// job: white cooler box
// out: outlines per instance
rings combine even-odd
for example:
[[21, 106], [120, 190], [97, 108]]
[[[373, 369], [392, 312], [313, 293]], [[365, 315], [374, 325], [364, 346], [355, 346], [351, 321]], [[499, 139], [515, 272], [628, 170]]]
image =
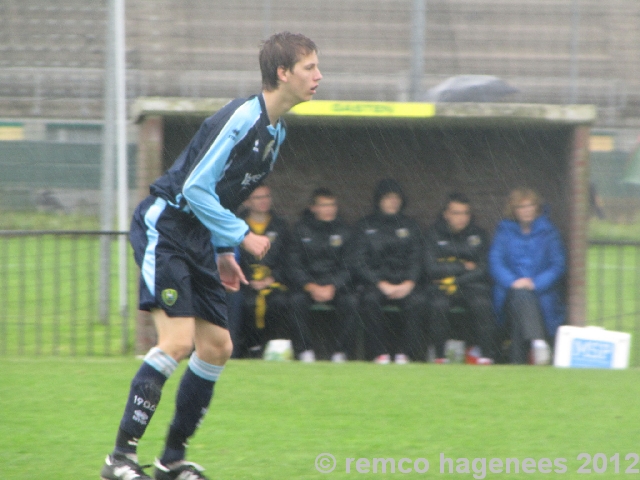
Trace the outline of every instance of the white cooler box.
[[624, 369], [629, 367], [629, 358], [631, 335], [627, 333], [607, 330], [601, 327], [590, 327], [560, 326], [555, 337], [554, 366], [559, 367], [586, 368]]

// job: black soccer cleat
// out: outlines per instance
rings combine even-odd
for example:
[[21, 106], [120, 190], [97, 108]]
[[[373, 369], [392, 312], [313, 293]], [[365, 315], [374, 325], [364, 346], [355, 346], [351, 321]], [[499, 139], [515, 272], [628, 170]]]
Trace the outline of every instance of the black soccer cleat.
[[125, 455], [115, 454], [107, 455], [105, 462], [100, 474], [102, 480], [154, 480], [142, 470], [151, 466], [149, 465], [142, 466]]
[[202, 474], [204, 468], [194, 463], [183, 461], [181, 462], [171, 469], [163, 465], [157, 458], [154, 463], [155, 468], [155, 480], [208, 480], [207, 477]]

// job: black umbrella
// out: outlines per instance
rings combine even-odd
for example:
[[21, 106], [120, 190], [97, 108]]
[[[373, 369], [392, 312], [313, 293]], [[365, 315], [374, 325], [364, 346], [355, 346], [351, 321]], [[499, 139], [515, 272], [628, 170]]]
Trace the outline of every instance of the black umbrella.
[[519, 90], [509, 85], [503, 80], [497, 77], [488, 75], [460, 75], [449, 78], [426, 92], [424, 100], [431, 102], [492, 102], [497, 100], [508, 94], [519, 92]]

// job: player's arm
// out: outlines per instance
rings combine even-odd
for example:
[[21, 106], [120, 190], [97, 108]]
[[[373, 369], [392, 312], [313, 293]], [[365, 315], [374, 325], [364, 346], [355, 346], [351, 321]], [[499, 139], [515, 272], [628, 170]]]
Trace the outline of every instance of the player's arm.
[[443, 254], [440, 250], [439, 242], [440, 238], [433, 227], [427, 232], [424, 244], [424, 254], [423, 258], [424, 266], [424, 270], [431, 280], [438, 280], [450, 277], [456, 277], [464, 273], [465, 269], [463, 264], [457, 260], [452, 261], [447, 258], [443, 258]]
[[564, 274], [566, 270], [566, 259], [563, 246], [559, 232], [554, 228], [546, 245], [546, 261], [547, 267], [538, 273], [532, 278], [532, 282], [536, 290], [545, 291], [553, 287], [556, 283]]
[[305, 237], [308, 233], [303, 225], [296, 225], [287, 250], [288, 258], [287, 257], [288, 277], [297, 287], [302, 288], [308, 284], [313, 283], [313, 277], [307, 272], [307, 263], [308, 257], [301, 239]]
[[[233, 247], [242, 243], [248, 235], [249, 228], [246, 223], [220, 204], [220, 200], [216, 192], [216, 187], [223, 174], [233, 148], [241, 141], [255, 122], [254, 113], [249, 104], [245, 103], [234, 112], [191, 173], [185, 182], [183, 189], [183, 194], [191, 210], [210, 231], [212, 235], [212, 243], [217, 247]], [[250, 240], [250, 248], [260, 250]]]
[[365, 232], [367, 228], [367, 223], [363, 220], [356, 225], [353, 231], [354, 240], [350, 243], [348, 257], [351, 268], [355, 275], [356, 281], [368, 284], [377, 285], [380, 280], [377, 274], [369, 265], [369, 241]]
[[489, 250], [489, 272], [496, 283], [504, 288], [510, 288], [514, 281], [516, 281], [519, 277], [513, 270], [510, 265], [509, 258], [510, 253], [508, 247], [510, 240], [509, 234], [503, 224], [499, 224], [492, 243]]
[[472, 258], [465, 261], [469, 263], [473, 264], [473, 268], [467, 268], [466, 262], [462, 263], [465, 267], [466, 271], [456, 279], [459, 285], [481, 281], [486, 281], [488, 277], [488, 254], [489, 244], [487, 235], [483, 232], [479, 232], [478, 235], [480, 242], [476, 247], [471, 249]]

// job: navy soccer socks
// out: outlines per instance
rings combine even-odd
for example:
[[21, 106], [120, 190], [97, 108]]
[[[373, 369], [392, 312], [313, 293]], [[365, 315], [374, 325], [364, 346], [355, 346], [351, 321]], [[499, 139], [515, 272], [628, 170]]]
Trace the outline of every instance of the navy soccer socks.
[[146, 355], [143, 363], [131, 382], [130, 391], [118, 432], [114, 453], [122, 454], [130, 456], [136, 455], [138, 439], [142, 437], [161, 398], [162, 386], [175, 370], [178, 364], [173, 358], [155, 346]]
[[169, 429], [166, 441], [165, 449], [160, 460], [162, 464], [166, 466], [184, 460], [187, 441], [195, 432], [206, 413], [212, 397], [215, 383], [224, 367], [210, 364], [203, 361], [194, 352], [189, 361], [189, 365], [183, 376], [177, 393], [175, 414]]

